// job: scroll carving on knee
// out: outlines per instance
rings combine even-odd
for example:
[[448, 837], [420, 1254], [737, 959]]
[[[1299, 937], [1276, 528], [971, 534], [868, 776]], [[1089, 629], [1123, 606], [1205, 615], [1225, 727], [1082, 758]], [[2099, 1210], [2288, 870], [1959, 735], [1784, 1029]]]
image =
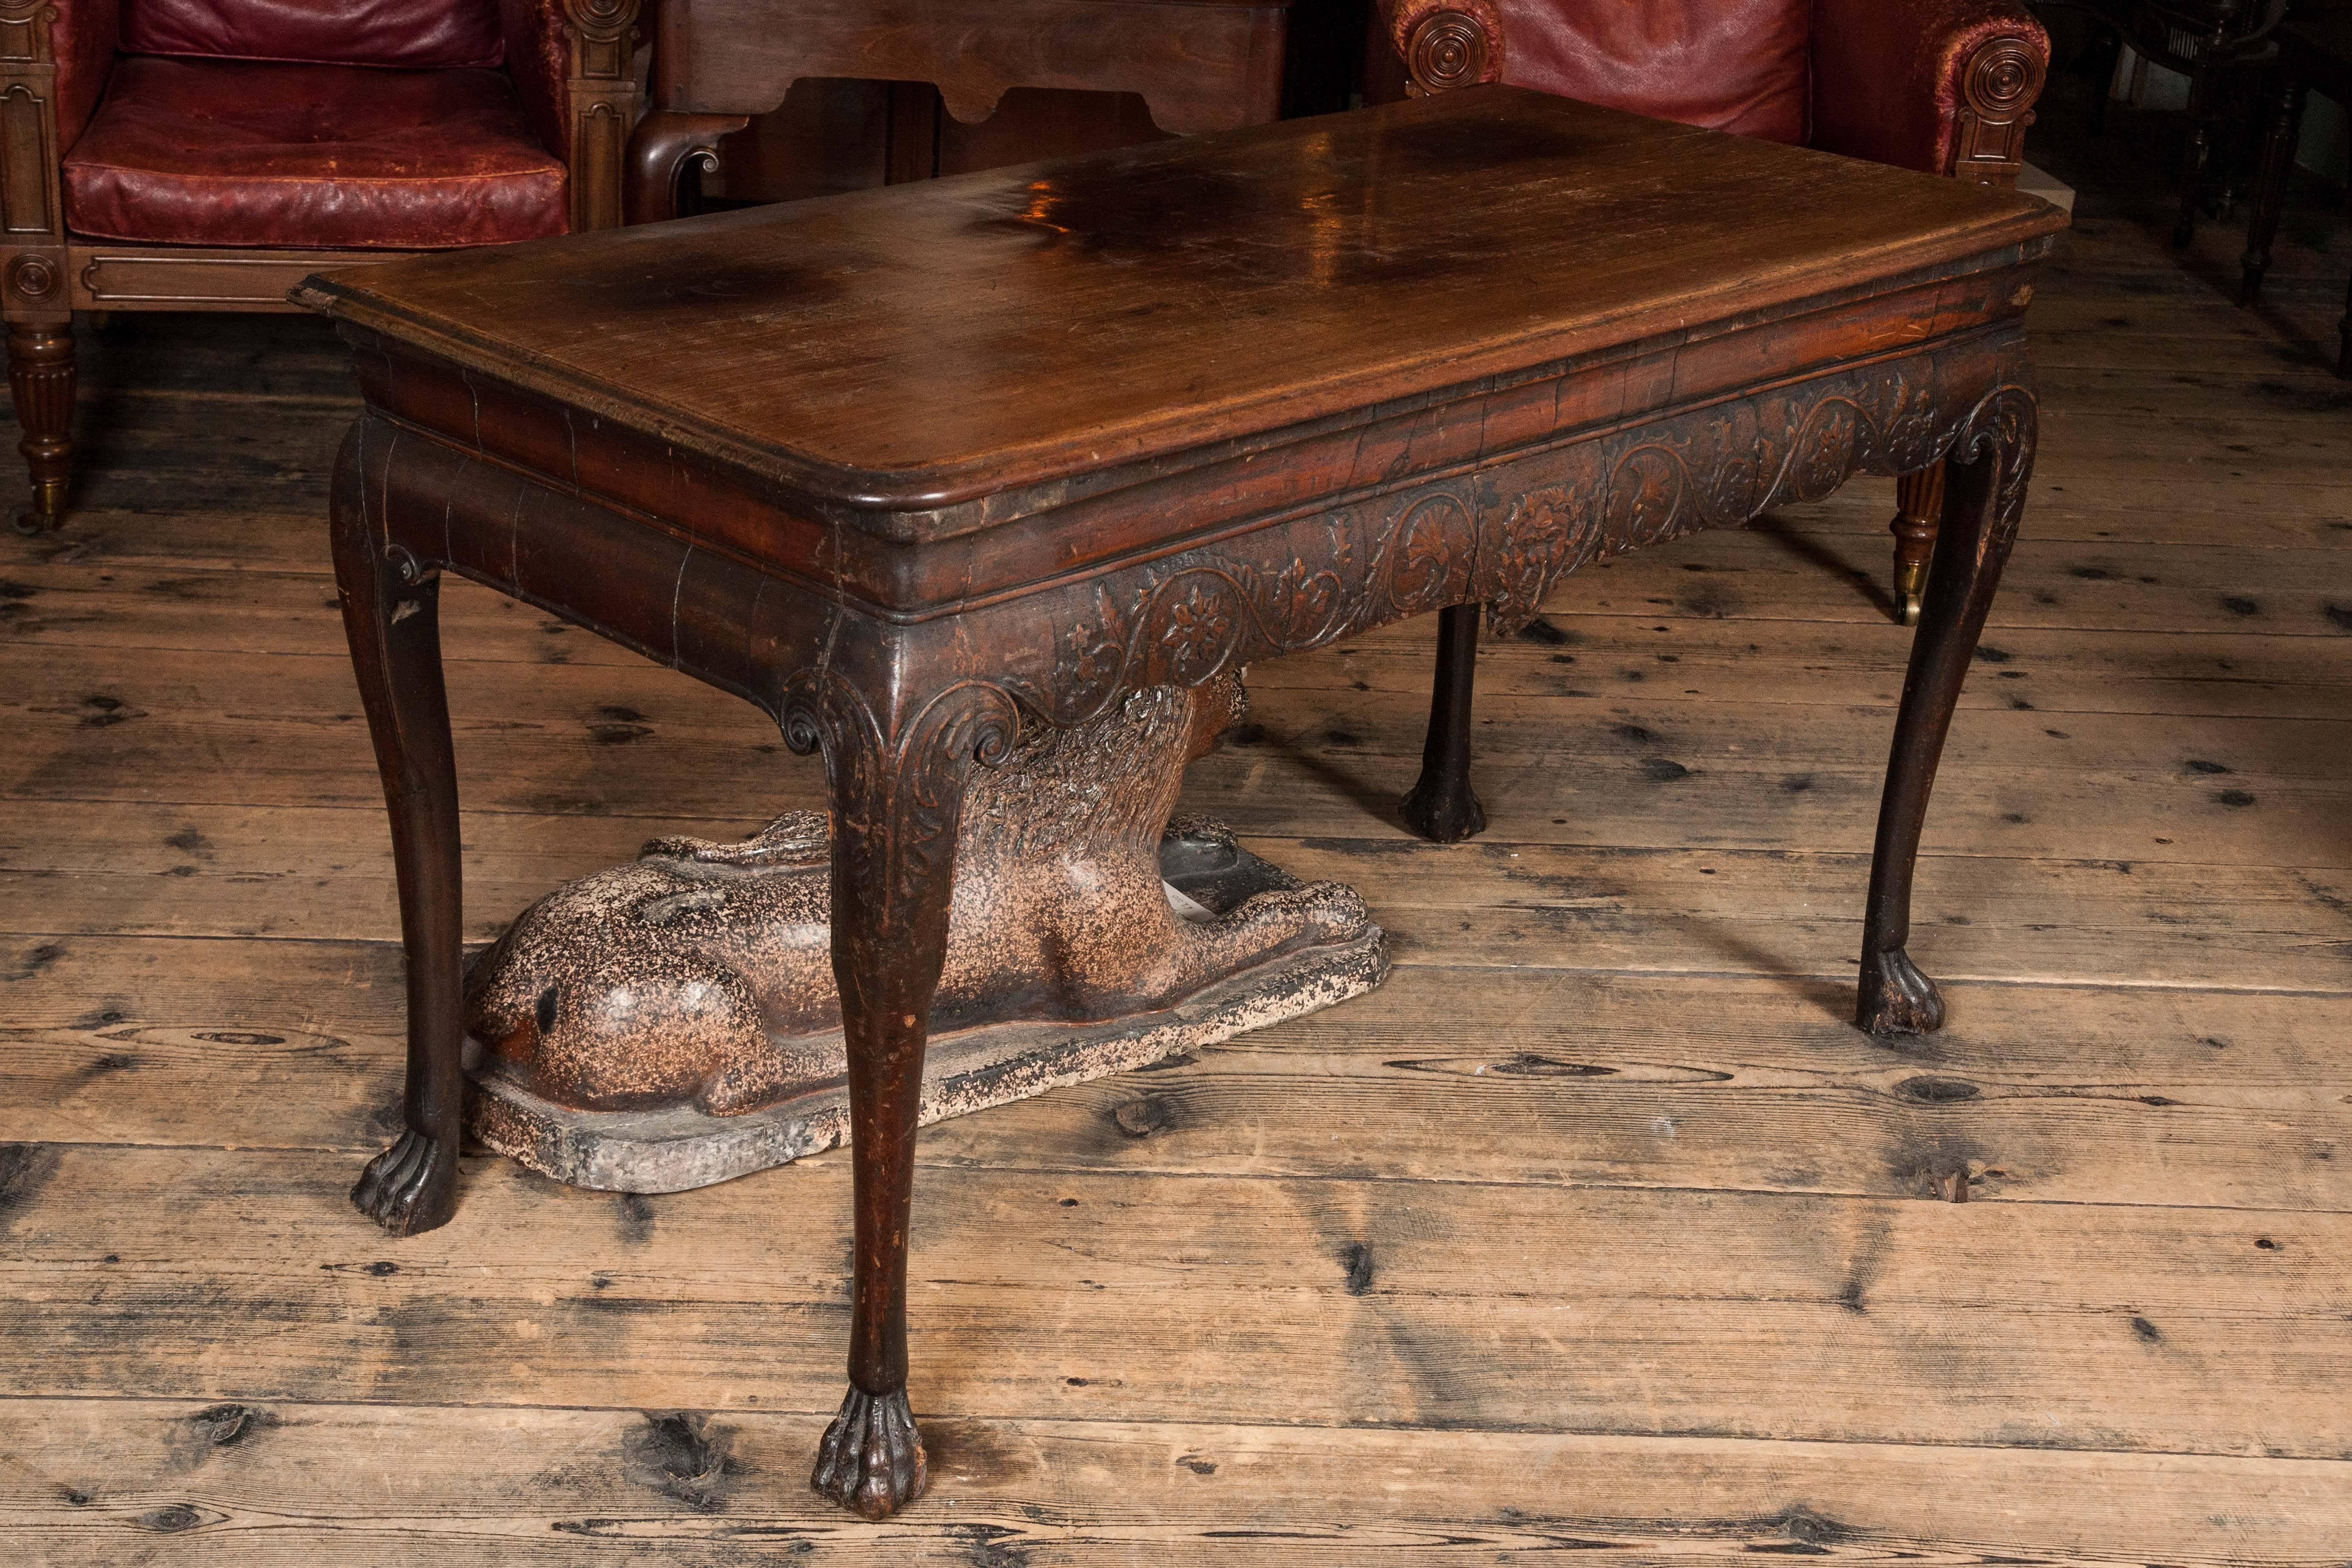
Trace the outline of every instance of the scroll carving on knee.
[[[529, 910], [475, 966], [467, 989], [468, 1035], [483, 1054], [477, 1071], [506, 1078], [556, 1105], [596, 1112], [686, 1106], [713, 1117], [737, 1116], [846, 1078], [839, 997], [831, 964], [829, 835], [823, 813], [790, 812], [740, 844], [667, 837], [649, 843], [638, 860], [560, 888]], [[1360, 897], [1336, 881], [1270, 889], [1207, 921], [1179, 916], [1162, 880], [1161, 849], [1187, 763], [1207, 752], [1244, 709], [1241, 683], [1228, 676], [1194, 689], [1149, 688], [1084, 727], [1032, 731], [1001, 766], [971, 771], [961, 818], [946, 962], [931, 1015], [934, 1042], [957, 1030], [1018, 1021], [1082, 1024], [1167, 1009], [1223, 979], [1305, 947], [1360, 940], [1371, 929]]]

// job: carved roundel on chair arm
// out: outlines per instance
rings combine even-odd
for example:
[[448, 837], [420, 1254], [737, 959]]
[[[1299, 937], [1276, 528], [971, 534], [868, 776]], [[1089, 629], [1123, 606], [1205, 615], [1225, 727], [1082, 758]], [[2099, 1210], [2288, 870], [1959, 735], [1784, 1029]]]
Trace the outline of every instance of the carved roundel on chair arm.
[[1971, 55], [1961, 85], [1966, 106], [1986, 120], [2009, 121], [2030, 110], [2043, 89], [2048, 65], [2042, 52], [2019, 37], [2001, 37], [1983, 44]]
[[18, 299], [33, 303], [46, 302], [56, 294], [61, 281], [59, 269], [48, 257], [33, 254], [20, 254], [8, 264], [5, 276], [7, 293]]
[[1398, 0], [1391, 15], [1391, 41], [1407, 68], [1411, 92], [1420, 95], [1499, 80], [1504, 60], [1504, 39], [1500, 15], [1490, 0]]

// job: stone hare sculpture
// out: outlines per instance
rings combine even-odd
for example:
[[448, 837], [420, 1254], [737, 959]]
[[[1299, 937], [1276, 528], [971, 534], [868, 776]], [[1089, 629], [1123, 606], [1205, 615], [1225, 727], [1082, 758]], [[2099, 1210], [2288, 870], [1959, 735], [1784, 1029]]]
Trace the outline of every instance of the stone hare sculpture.
[[[641, 1111], [688, 1106], [709, 1117], [734, 1117], [846, 1079], [838, 997], [831, 967], [827, 820], [822, 812], [794, 811], [740, 844], [666, 837], [648, 844], [638, 860], [563, 886], [528, 910], [471, 970], [466, 1003], [477, 1077], [503, 1079], [553, 1105], [583, 1111]], [[946, 963], [932, 1016], [935, 1057], [951, 1031], [1015, 1021], [1085, 1024], [1163, 1010], [1227, 978], [1298, 950], [1351, 942], [1377, 954], [1379, 936], [1358, 893], [1336, 881], [1273, 887], [1207, 920], [1176, 914], [1163, 884], [1161, 847], [1187, 763], [1208, 752], [1246, 703], [1240, 679], [1230, 674], [1192, 689], [1149, 688], [1083, 727], [1036, 727], [999, 767], [971, 769], [961, 823]], [[1377, 968], [1364, 984], [1305, 1003], [1318, 1006], [1377, 981]]]

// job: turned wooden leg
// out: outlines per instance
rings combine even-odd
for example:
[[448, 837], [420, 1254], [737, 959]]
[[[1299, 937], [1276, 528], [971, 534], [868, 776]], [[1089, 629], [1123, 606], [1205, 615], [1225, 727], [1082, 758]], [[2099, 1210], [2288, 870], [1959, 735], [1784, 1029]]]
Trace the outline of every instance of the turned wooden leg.
[[1896, 540], [1894, 557], [1894, 587], [1898, 614], [1905, 626], [1919, 623], [1926, 584], [1937, 535], [1945, 487], [1944, 466], [1939, 463], [1896, 479], [1897, 510], [1889, 526]]
[[2208, 121], [2209, 71], [2199, 69], [2191, 72], [2188, 108], [2188, 132], [2184, 147], [2179, 210], [2171, 237], [2175, 247], [2186, 247], [2193, 239], [2198, 207], [2211, 147], [2211, 129]]
[[77, 378], [74, 339], [70, 324], [9, 324], [9, 374], [17, 419], [22, 431], [19, 446], [30, 470], [32, 499], [30, 512], [18, 524], [27, 532], [55, 529], [62, 523], [72, 448], [71, 424], [75, 406]]
[[360, 465], [361, 429], [355, 429], [337, 464], [331, 503], [332, 552], [347, 639], [382, 777], [391, 822], [406, 968], [407, 1052], [403, 1133], [368, 1165], [351, 1194], [357, 1207], [397, 1235], [411, 1235], [445, 1225], [454, 1213], [464, 1089], [462, 1071], [461, 881], [457, 789], [437, 632], [437, 572], [424, 570], [403, 548], [387, 545], [363, 501]]
[[1462, 605], [1441, 611], [1433, 692], [1421, 775], [1402, 804], [1402, 820], [1417, 834], [1437, 843], [1457, 842], [1482, 832], [1486, 825], [1482, 805], [1469, 782], [1471, 716], [1475, 684], [1479, 605]]
[[881, 1519], [920, 1495], [928, 1483], [924, 1450], [907, 1400], [906, 1285], [914, 1146], [929, 1016], [945, 955], [964, 774], [976, 752], [1001, 758], [1015, 727], [1009, 701], [973, 687], [957, 688], [897, 724], [877, 717], [877, 709], [836, 683], [787, 712], [787, 741], [799, 750], [824, 747], [832, 804], [832, 953], [847, 1050], [855, 1211], [853, 1310], [846, 1396], [821, 1442], [811, 1484], [822, 1494], [869, 1519]]
[[2098, 87], [2092, 96], [2088, 117], [2088, 134], [2095, 139], [2104, 134], [2122, 44], [2121, 35], [2101, 27], [2090, 48], [2105, 60], [2105, 68], [2093, 73]]
[[654, 110], [645, 116], [631, 137], [627, 152], [624, 195], [624, 223], [630, 225], [667, 220], [677, 216], [677, 196], [680, 178], [689, 164], [709, 173], [719, 166], [719, 142], [726, 135], [744, 129], [750, 122], [746, 117]]
[[2335, 374], [2340, 378], [2352, 379], [2352, 286], [2347, 286], [2346, 314], [2338, 321], [2339, 353]]
[[2305, 105], [2305, 88], [2291, 79], [2281, 86], [2275, 97], [2263, 150], [2255, 199], [2249, 217], [2246, 249], [2242, 257], [2241, 308], [2257, 303], [2281, 214]]
[[1877, 830], [1865, 918], [1857, 1025], [1874, 1035], [1933, 1031], [1943, 1022], [1943, 1005], [1935, 987], [1906, 954], [1912, 879], [1927, 801], [1956, 702], [2021, 518], [2035, 442], [2036, 405], [2031, 391], [2011, 384], [1986, 401], [1948, 460], [1941, 529], [1900, 704]]

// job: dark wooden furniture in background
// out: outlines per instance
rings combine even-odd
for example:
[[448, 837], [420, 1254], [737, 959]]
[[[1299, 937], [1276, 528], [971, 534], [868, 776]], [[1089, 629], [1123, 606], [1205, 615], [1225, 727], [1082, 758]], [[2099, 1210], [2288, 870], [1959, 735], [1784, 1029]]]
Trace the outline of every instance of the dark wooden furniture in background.
[[665, 0], [657, 14], [650, 111], [637, 133], [628, 200], [632, 222], [675, 216], [677, 177], [690, 163], [716, 164], [720, 139], [782, 104], [794, 83], [808, 78], [933, 85], [939, 95], [907, 93], [888, 96], [888, 179], [924, 178], [941, 171], [935, 105], [968, 127], [989, 121], [1008, 90], [1038, 89], [1139, 95], [1160, 132], [1181, 133], [1266, 122], [1280, 110], [1286, 0]]
[[[2126, 44], [2144, 60], [2187, 77], [2190, 87], [2179, 163], [2180, 196], [2172, 243], [2182, 247], [2190, 243], [2215, 152], [2225, 139], [2231, 142], [2225, 166], [2232, 181], [2242, 165], [2235, 156], [2245, 120], [2238, 107], [2250, 102], [2259, 73], [2275, 58], [2271, 36], [2288, 12], [2293, 0], [2036, 0], [2043, 7], [2067, 7], [2084, 12], [2116, 43]], [[2103, 128], [2111, 89], [2103, 74], [2093, 98], [2092, 126], [2095, 134]]]
[[1831, 492], [1856, 470], [1895, 475], [1954, 458], [1935, 574], [1904, 691], [1875, 848], [1856, 1017], [1872, 1031], [1934, 1029], [1942, 1004], [1905, 952], [1912, 866], [1942, 739], [2022, 509], [2037, 418], [2021, 319], [2060, 213], [2036, 201], [1501, 88], [1067, 161], [685, 221], [660, 233], [579, 237], [318, 279], [307, 297], [344, 323], [367, 405], [337, 464], [331, 531], [347, 629], [392, 813], [409, 981], [407, 1130], [361, 1179], [360, 1206], [395, 1232], [436, 1226], [452, 1214], [460, 1104], [458, 807], [439, 658], [436, 574], [454, 569], [756, 703], [800, 752], [823, 752], [832, 803], [832, 942], [849, 1059], [857, 1218], [848, 1394], [822, 1446], [815, 1484], [868, 1516], [887, 1515], [923, 1488], [923, 1455], [907, 1400], [906, 1281], [914, 1126], [967, 774], [1003, 761], [1026, 726], [1081, 724], [1121, 700], [1452, 605], [1485, 605], [1506, 625], [1528, 620], [1564, 574], [1592, 559]]
[[[2050, 58], [2047, 33], [2019, 0], [1376, 0], [1381, 20], [1372, 31], [1367, 88], [1373, 98], [1502, 81], [1687, 123], [1798, 144], [2008, 189], [2014, 185]], [[1907, 624], [1917, 620], [1941, 503], [1941, 474], [1932, 469], [1898, 480], [1894, 576], [1898, 610]]]
[[[2272, 117], [2264, 142], [2255, 200], [2249, 218], [2247, 247], [2242, 259], [2241, 306], [2258, 303], [2299, 141], [2306, 98], [2314, 87], [2341, 105], [2352, 106], [2352, 11], [2333, 11], [2308, 16], [2300, 14], [2277, 30], [2278, 69]], [[2339, 347], [2335, 371], [2339, 377], [2352, 378], [2352, 291], [2348, 291], [2345, 316], [2338, 325]]]
[[8, 325], [10, 378], [33, 485], [28, 527], [53, 528], [61, 521], [69, 477], [76, 386], [73, 314], [77, 310], [288, 310], [287, 290], [318, 268], [611, 226], [620, 221], [623, 154], [639, 101], [632, 53], [638, 0], [405, 0], [330, 16], [229, 0], [0, 0], [0, 303]]

